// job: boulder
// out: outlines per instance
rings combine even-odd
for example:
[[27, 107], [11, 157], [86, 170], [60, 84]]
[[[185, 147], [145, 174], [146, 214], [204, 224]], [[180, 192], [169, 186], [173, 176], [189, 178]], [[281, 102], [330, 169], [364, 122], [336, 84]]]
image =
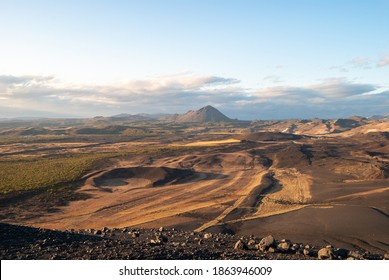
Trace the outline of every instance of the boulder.
[[285, 240], [284, 241], [280, 243], [277, 245], [277, 249], [283, 252], [285, 252], [289, 251], [290, 247], [291, 247], [291, 243]]
[[269, 236], [264, 237], [260, 242], [258, 246], [258, 249], [262, 251], [264, 251], [274, 244], [275, 241], [273, 236], [271, 235], [267, 235]]
[[338, 248], [335, 250], [334, 251], [335, 256], [336, 256], [340, 259], [347, 259], [349, 251], [346, 249]]
[[328, 246], [324, 248], [323, 248], [318, 251], [318, 259], [323, 260], [331, 260], [335, 258], [332, 247], [328, 247]]

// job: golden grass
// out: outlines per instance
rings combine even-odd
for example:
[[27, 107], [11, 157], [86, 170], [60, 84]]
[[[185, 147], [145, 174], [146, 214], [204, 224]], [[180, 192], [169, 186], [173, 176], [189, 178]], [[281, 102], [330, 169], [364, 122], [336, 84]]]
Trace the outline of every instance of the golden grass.
[[266, 217], [283, 213], [303, 208], [308, 203], [311, 198], [310, 188], [311, 180], [308, 176], [300, 173], [294, 168], [288, 168], [284, 169], [276, 169], [274, 177], [279, 182], [278, 191], [269, 194], [264, 197], [260, 206], [254, 216], [259, 217]]
[[206, 141], [201, 141], [189, 143], [184, 145], [185, 146], [191, 147], [204, 146], [216, 146], [225, 144], [238, 143], [240, 142], [240, 140], [234, 139], [228, 139], [224, 140]]

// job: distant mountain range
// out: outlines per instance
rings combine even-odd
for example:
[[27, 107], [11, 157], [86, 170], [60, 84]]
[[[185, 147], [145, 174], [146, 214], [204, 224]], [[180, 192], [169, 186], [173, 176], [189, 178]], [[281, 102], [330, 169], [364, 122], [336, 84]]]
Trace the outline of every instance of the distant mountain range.
[[[138, 114], [134, 115], [128, 114], [120, 114], [109, 117], [110, 119], [115, 120], [148, 120], [152, 119], [157, 120], [172, 122], [186, 122], [190, 123], [197, 122], [231, 122], [235, 120], [229, 118], [212, 106], [208, 105], [195, 111], [191, 110], [186, 113], [182, 114]], [[104, 118], [102, 117], [95, 117], [98, 118]]]
[[[98, 116], [91, 118], [96, 121], [118, 121], [131, 122], [154, 121], [156, 120], [170, 122], [204, 123], [209, 122], [234, 122], [239, 120], [230, 118], [212, 106], [208, 105], [197, 110], [191, 110], [183, 114], [165, 114], [161, 113], [151, 114], [147, 113], [133, 114], [122, 113], [108, 117]], [[336, 125], [355, 127], [367, 122], [370, 120], [380, 120], [385, 121], [389, 120], [389, 113], [384, 115], [375, 115], [367, 118], [358, 116], [352, 116], [345, 119], [334, 119]], [[17, 118], [0, 118], [0, 122], [19, 121], [30, 121], [62, 119], [62, 120], [67, 119], [75, 121], [85, 119], [89, 118], [59, 118], [19, 117]]]
[[370, 117], [369, 119], [376, 120], [389, 120], [389, 114], [384, 114], [386, 115], [375, 115]]
[[[231, 119], [212, 106], [208, 105], [197, 110], [191, 110], [183, 114], [148, 114], [146, 113], [130, 115], [132, 114], [120, 114], [109, 117], [109, 119], [116, 120], [125, 120], [127, 121], [132, 120], [136, 121], [137, 120], [158, 120], [172, 122], [185, 122], [192, 123], [196, 122], [200, 123], [205, 122], [229, 122], [238, 121], [235, 119]], [[384, 115], [375, 115], [367, 118], [359, 116], [351, 116], [347, 118], [334, 119], [336, 125], [345, 126], [355, 127], [367, 122], [370, 120], [389, 120], [389, 113]]]

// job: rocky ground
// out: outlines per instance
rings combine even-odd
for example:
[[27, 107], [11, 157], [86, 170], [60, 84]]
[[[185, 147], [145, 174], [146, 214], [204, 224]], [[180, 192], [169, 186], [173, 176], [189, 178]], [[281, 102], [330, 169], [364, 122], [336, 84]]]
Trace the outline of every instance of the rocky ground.
[[299, 259], [307, 260], [312, 259], [388, 259], [388, 254], [382, 255], [372, 254], [365, 251], [351, 251], [339, 248], [335, 248], [330, 245], [323, 248], [316, 247], [310, 244], [294, 243], [288, 240], [275, 240], [271, 235], [261, 238], [253, 236], [241, 236], [222, 234], [214, 234], [199, 232], [189, 232], [166, 228], [154, 229], [135, 229], [131, 228], [111, 229], [106, 228], [81, 230], [57, 231], [0, 223], [0, 255], [2, 260], [9, 259], [13, 260], [24, 259], [73, 259], [77, 260], [84, 259], [118, 259], [122, 260], [129, 259], [199, 259], [203, 260], [212, 259]]

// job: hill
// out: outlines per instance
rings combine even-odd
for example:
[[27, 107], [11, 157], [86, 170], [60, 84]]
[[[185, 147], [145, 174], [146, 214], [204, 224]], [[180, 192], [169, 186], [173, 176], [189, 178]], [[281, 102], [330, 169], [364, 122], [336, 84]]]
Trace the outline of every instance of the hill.
[[233, 121], [233, 120], [229, 118], [215, 108], [209, 105], [208, 105], [196, 111], [191, 110], [184, 114], [176, 114], [165, 119], [165, 120], [169, 121], [182, 122], [229, 122]]

